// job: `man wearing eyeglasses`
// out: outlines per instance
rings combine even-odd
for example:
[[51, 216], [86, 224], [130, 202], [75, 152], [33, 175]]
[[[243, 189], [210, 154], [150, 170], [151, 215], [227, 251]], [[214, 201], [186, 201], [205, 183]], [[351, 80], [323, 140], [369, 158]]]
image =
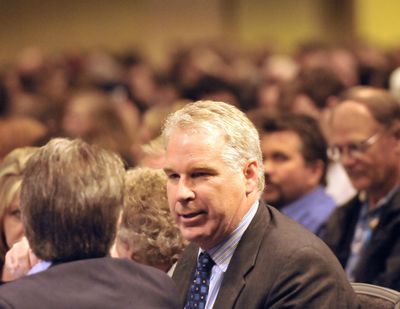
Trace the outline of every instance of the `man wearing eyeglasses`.
[[400, 178], [399, 165], [400, 143], [400, 105], [387, 91], [370, 87], [355, 87], [346, 92], [341, 103], [333, 110], [330, 123], [330, 146], [328, 153], [331, 159], [341, 162], [349, 176], [353, 185], [358, 191], [358, 195], [346, 204], [335, 211], [326, 224], [322, 237], [338, 257], [351, 281], [364, 282], [389, 287], [400, 291], [400, 191], [399, 182]]

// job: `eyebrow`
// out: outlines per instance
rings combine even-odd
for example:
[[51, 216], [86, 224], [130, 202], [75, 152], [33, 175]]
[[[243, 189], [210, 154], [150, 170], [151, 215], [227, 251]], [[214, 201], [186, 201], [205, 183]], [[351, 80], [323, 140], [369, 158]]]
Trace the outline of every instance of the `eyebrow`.
[[209, 170], [214, 170], [216, 169], [212, 166], [208, 165], [196, 165], [192, 167], [191, 170], [204, 170], [211, 171]]
[[172, 170], [174, 169], [169, 168], [163, 168], [163, 171], [167, 174], [175, 171]]
[[[200, 170], [205, 171], [215, 171], [216, 169], [214, 167], [205, 165], [197, 165], [199, 166], [194, 166], [190, 168], [190, 171], [196, 171]], [[165, 168], [163, 168], [163, 169], [166, 174], [175, 172], [174, 169], [167, 167]]]

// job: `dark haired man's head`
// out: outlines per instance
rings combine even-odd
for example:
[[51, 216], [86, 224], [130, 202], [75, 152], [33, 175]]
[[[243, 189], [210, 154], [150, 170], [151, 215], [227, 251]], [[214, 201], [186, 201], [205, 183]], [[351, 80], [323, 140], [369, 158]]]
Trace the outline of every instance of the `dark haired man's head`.
[[263, 198], [269, 203], [277, 207], [282, 207], [296, 200], [314, 189], [321, 184], [325, 184], [325, 174], [328, 161], [326, 153], [327, 144], [321, 132], [317, 122], [312, 118], [304, 115], [288, 114], [289, 115], [269, 116], [265, 116], [257, 121], [260, 132], [266, 182]]
[[21, 206], [26, 235], [33, 251], [40, 259], [55, 262], [63, 262], [82, 259], [102, 257], [106, 256], [115, 237], [117, 221], [123, 201], [124, 176], [125, 172], [122, 161], [116, 154], [86, 143], [80, 140], [70, 140], [58, 138], [52, 140], [46, 145], [38, 150], [27, 163], [26, 171], [21, 190]]

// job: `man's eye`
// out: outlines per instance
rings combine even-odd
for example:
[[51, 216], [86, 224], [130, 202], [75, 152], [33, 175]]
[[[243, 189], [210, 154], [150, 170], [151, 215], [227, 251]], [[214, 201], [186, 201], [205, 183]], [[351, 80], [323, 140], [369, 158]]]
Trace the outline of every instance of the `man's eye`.
[[363, 149], [363, 144], [359, 143], [352, 143], [347, 145], [348, 151], [352, 152], [353, 151], [362, 151]]
[[210, 175], [209, 173], [205, 172], [196, 172], [192, 174], [193, 179], [194, 178], [205, 177]]
[[171, 173], [167, 175], [168, 179], [173, 180], [180, 178], [179, 177], [179, 175], [175, 173]]
[[284, 162], [288, 160], [288, 157], [286, 155], [279, 153], [278, 154], [274, 154], [272, 159], [276, 162]]

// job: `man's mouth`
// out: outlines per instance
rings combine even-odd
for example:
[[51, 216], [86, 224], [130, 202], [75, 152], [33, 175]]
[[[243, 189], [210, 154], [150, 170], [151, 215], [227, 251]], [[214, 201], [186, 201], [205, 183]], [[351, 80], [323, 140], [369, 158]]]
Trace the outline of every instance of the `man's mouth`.
[[346, 170], [348, 174], [349, 177], [357, 178], [365, 176], [365, 175], [364, 171], [363, 171], [356, 169], [350, 169]]
[[198, 212], [194, 212], [186, 214], [181, 214], [181, 218], [182, 217], [185, 219], [191, 219], [203, 214], [207, 214], [206, 213], [205, 211], [196, 211]]

